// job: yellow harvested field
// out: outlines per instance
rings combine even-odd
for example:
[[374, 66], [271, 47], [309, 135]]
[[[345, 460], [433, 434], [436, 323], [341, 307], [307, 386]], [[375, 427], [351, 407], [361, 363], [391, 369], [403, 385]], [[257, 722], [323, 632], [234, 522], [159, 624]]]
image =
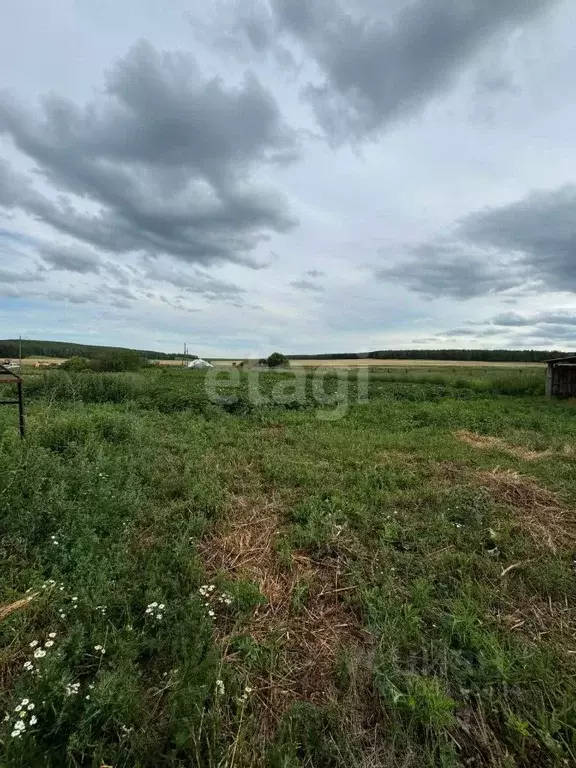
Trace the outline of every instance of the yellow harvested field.
[[408, 359], [404, 360], [396, 359], [387, 360], [369, 359], [338, 359], [318, 360], [297, 359], [289, 361], [292, 366], [325, 367], [357, 368], [362, 367], [419, 367], [423, 368], [436, 367], [477, 367], [481, 368], [492, 367], [501, 367], [505, 368], [516, 367], [541, 367], [545, 363], [533, 363], [525, 362], [519, 363], [507, 362], [461, 361]]
[[[22, 366], [32, 366], [38, 364], [52, 365], [53, 364], [60, 364], [64, 362], [63, 358], [46, 357], [40, 356], [35, 357], [22, 357]], [[18, 358], [12, 358], [13, 362], [18, 362]]]

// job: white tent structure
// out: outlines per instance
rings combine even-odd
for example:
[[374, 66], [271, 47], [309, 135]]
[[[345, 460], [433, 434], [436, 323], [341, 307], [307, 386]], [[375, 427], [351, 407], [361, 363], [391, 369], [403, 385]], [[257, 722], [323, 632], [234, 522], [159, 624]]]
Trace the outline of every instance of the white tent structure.
[[187, 363], [187, 367], [193, 369], [207, 369], [215, 367], [210, 363], [200, 358], [196, 358], [198, 359], [191, 361]]

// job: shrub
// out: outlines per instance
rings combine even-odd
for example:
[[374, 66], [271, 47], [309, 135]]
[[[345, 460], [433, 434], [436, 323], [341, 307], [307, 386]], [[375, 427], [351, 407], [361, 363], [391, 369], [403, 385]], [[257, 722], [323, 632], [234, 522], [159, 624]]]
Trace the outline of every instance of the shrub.
[[106, 351], [94, 359], [91, 364], [91, 368], [98, 372], [114, 372], [137, 371], [146, 363], [144, 358], [139, 352], [132, 350], [115, 349]]
[[91, 365], [91, 361], [87, 358], [78, 356], [74, 356], [65, 361], [60, 367], [60, 369], [72, 372], [82, 372], [90, 370]]

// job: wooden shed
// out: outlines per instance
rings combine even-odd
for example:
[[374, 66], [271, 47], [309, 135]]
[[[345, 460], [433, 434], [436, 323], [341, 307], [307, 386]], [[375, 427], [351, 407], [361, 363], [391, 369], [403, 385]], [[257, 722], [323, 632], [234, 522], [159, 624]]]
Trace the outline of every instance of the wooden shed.
[[546, 394], [550, 397], [556, 396], [565, 397], [576, 397], [576, 355], [567, 357], [554, 359], [547, 361]]

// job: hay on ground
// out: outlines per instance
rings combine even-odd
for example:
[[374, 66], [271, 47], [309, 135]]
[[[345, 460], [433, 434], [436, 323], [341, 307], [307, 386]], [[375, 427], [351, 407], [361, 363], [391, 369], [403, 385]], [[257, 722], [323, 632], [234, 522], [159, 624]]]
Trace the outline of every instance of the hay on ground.
[[475, 448], [487, 450], [493, 449], [502, 451], [522, 460], [529, 461], [534, 461], [539, 459], [548, 457], [552, 455], [550, 450], [544, 451], [536, 451], [520, 446], [511, 445], [500, 438], [494, 436], [482, 435], [466, 430], [460, 430], [454, 434], [459, 440]]
[[492, 493], [496, 500], [507, 504], [516, 510], [522, 523], [539, 547], [544, 543], [552, 552], [574, 546], [576, 539], [576, 522], [573, 511], [562, 505], [556, 494], [542, 488], [532, 479], [510, 470], [497, 469], [479, 472], [476, 476]]
[[[301, 699], [319, 703], [334, 699], [333, 675], [340, 651], [344, 648], [366, 641], [356, 620], [342, 600], [351, 588], [343, 582], [344, 561], [336, 557], [316, 561], [304, 553], [293, 553], [289, 564], [281, 561], [276, 549], [277, 538], [280, 531], [279, 504], [273, 500], [236, 498], [227, 522], [201, 545], [201, 555], [209, 574], [223, 573], [228, 578], [249, 580], [255, 583], [267, 601], [257, 608], [241, 628], [235, 627], [235, 634], [246, 634], [260, 643], [272, 638], [278, 651], [278, 660], [269, 672], [254, 679], [254, 672], [246, 670], [264, 713], [263, 722], [273, 727], [289, 705]], [[224, 627], [216, 626], [225, 659], [242, 666], [242, 660], [230, 651], [231, 638]], [[306, 594], [300, 605], [295, 605], [295, 594], [305, 584]]]
[[22, 609], [28, 606], [29, 603], [36, 597], [38, 593], [34, 593], [27, 597], [13, 602], [8, 604], [0, 605], [0, 622], [6, 618], [14, 612]]

